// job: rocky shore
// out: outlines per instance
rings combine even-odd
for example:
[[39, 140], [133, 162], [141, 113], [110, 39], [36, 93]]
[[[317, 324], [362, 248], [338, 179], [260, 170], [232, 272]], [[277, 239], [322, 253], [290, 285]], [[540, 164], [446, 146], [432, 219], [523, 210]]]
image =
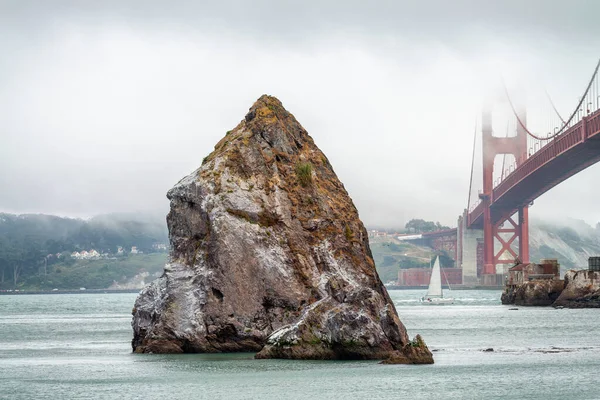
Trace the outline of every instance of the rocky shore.
[[433, 356], [420, 336], [411, 341], [386, 290], [376, 272], [365, 229], [354, 205], [328, 160], [304, 129], [276, 98], [265, 95], [258, 99], [243, 120], [218, 143], [212, 153], [203, 159], [201, 167], [183, 179], [168, 192], [171, 208], [167, 220], [172, 251], [163, 275], [143, 290], [137, 298], [133, 312], [133, 351], [146, 353], [217, 352], [258, 352], [257, 358], [326, 359], [386, 359], [391, 363], [433, 363]]
[[501, 300], [503, 304], [513, 304], [519, 306], [551, 306], [557, 299], [563, 290], [564, 288], [564, 282], [561, 280], [535, 280], [533, 281], [527, 282], [515, 288], [507, 288], [502, 294]]
[[580, 271], [568, 271], [564, 276], [565, 287], [558, 298], [552, 305], [556, 307], [559, 306], [569, 308], [600, 308], [600, 272], [594, 271], [582, 270]]
[[502, 304], [513, 304], [519, 306], [547, 306], [571, 308], [600, 308], [600, 272], [584, 270], [571, 270], [566, 272], [564, 280], [534, 280], [527, 282], [515, 287], [507, 287], [502, 294]]

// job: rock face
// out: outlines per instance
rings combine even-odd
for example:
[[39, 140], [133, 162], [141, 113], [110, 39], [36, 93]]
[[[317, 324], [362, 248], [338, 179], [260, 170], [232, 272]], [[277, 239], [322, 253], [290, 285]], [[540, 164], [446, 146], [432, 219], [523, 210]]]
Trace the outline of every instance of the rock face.
[[584, 270], [577, 271], [571, 270], [566, 273], [564, 279], [565, 287], [553, 306], [559, 306], [571, 308], [600, 308], [600, 272]]
[[167, 193], [172, 206], [167, 218], [172, 251], [163, 276], [144, 289], [137, 298], [133, 312], [133, 351], [153, 353], [259, 351], [257, 358], [338, 359], [381, 359], [392, 357], [395, 362], [416, 363], [433, 363], [432, 355], [420, 337], [411, 342], [390, 298], [376, 272], [365, 229], [354, 205], [326, 158], [303, 128], [275, 97], [262, 96], [252, 107], [244, 119], [218, 143], [199, 169], [183, 179]]
[[501, 296], [501, 303], [507, 305], [514, 304], [520, 306], [548, 306], [552, 305], [562, 292], [565, 283], [561, 280], [534, 280], [515, 287], [506, 288]]
[[502, 294], [501, 295], [501, 303], [504, 305], [510, 305], [515, 303], [515, 296], [516, 288], [512, 287], [508, 288], [505, 288]]
[[516, 287], [506, 288], [502, 295], [502, 304], [513, 304], [521, 306], [547, 306], [573, 308], [600, 308], [600, 272], [584, 270], [570, 270], [565, 275], [564, 280], [537, 280], [531, 281]]
[[533, 280], [518, 287], [514, 292], [514, 304], [520, 306], [551, 306], [559, 296], [564, 286], [563, 280]]

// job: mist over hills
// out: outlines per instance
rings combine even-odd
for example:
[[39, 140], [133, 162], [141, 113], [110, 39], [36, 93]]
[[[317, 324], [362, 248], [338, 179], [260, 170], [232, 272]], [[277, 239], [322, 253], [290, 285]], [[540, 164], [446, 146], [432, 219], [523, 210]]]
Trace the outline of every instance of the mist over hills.
[[[114, 282], [125, 284], [141, 273], [158, 274], [167, 260], [168, 234], [164, 213], [115, 213], [98, 215], [88, 219], [68, 218], [43, 214], [24, 214], [20, 215], [0, 213], [0, 288], [32, 287], [39, 288], [76, 288], [80, 286], [106, 288]], [[600, 223], [594, 228], [582, 220], [566, 219], [552, 221], [532, 220], [530, 224], [530, 260], [536, 262], [543, 258], [558, 258], [563, 270], [585, 268], [589, 256], [600, 255]], [[399, 269], [427, 266], [434, 250], [388, 239], [371, 238], [371, 249], [381, 278], [385, 281], [396, 280]], [[70, 252], [94, 250], [112, 256], [117, 254], [119, 246], [124, 249], [124, 253], [119, 259], [105, 260], [71, 260]], [[128, 255], [133, 246], [146, 255], [143, 257]], [[389, 230], [389, 232], [404, 232], [405, 228]], [[451, 266], [452, 261], [447, 258], [445, 266]], [[166, 248], [158, 249], [156, 244], [164, 244]], [[153, 253], [162, 253], [154, 258]]]
[[578, 269], [587, 268], [588, 257], [600, 255], [600, 223], [593, 227], [581, 220], [573, 219], [564, 219], [553, 221], [546, 221], [534, 220], [530, 222], [530, 257], [531, 261], [536, 262], [543, 258], [554, 258], [558, 259], [563, 271], [570, 269]]
[[141, 250], [150, 251], [155, 243], [168, 243], [168, 234], [164, 217], [160, 217], [156, 214], [136, 213], [116, 213], [99, 215], [87, 220], [68, 218], [42, 214], [23, 214], [19, 215], [0, 213], [0, 241], [11, 243], [27, 242], [40, 247], [51, 253], [56, 253], [67, 251], [86, 250], [92, 248], [102, 252], [115, 253], [118, 246], [125, 248], [136, 246]]
[[[65, 275], [83, 265], [70, 256], [70, 253], [95, 250], [104, 259], [118, 254], [121, 262], [136, 247], [134, 253], [151, 253], [164, 252], [168, 242], [168, 233], [164, 218], [154, 214], [132, 213], [119, 213], [100, 215], [87, 220], [67, 218], [41, 214], [25, 214], [19, 215], [0, 213], [0, 288], [16, 288], [20, 285], [28, 285], [27, 281], [31, 278], [43, 275], [45, 279], [39, 279], [28, 284], [40, 287], [53, 286], [66, 280]], [[93, 271], [97, 276], [97, 285], [104, 285], [107, 281], [101, 276], [113, 274], [115, 278], [130, 278], [145, 268], [141, 264], [134, 268], [132, 263], [119, 263], [118, 267], [114, 262], [105, 262], [98, 266], [105, 270]], [[66, 285], [82, 284], [89, 281], [81, 278], [75, 281], [71, 280]], [[48, 282], [47, 277], [53, 274], [61, 274], [59, 279]], [[165, 256], [155, 262], [164, 263]], [[87, 259], [84, 265], [95, 260]], [[120, 270], [126, 271], [125, 275], [119, 274]], [[85, 275], [82, 271], [78, 270], [78, 275]]]

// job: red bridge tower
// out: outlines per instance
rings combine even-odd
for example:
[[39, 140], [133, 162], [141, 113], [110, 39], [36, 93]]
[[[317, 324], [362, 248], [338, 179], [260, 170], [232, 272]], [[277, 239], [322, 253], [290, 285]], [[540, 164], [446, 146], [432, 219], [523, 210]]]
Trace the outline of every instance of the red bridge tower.
[[[484, 271], [483, 284], [496, 284], [496, 266], [500, 264], [512, 264], [517, 257], [521, 262], [529, 262], [528, 206], [516, 205], [518, 217], [516, 221], [513, 217], [516, 208], [507, 209], [498, 221], [494, 223], [491, 217], [491, 206], [493, 202], [493, 181], [494, 163], [496, 155], [513, 154], [518, 168], [527, 158], [527, 133], [521, 124], [517, 124], [517, 135], [512, 137], [493, 137], [491, 112], [488, 107], [482, 114], [483, 176], [483, 192], [479, 196], [483, 203], [483, 239]], [[519, 113], [519, 118], [523, 124], [526, 124], [526, 114], [522, 109]], [[500, 250], [496, 252], [496, 239], [500, 245]], [[518, 251], [514, 247], [518, 238]]]

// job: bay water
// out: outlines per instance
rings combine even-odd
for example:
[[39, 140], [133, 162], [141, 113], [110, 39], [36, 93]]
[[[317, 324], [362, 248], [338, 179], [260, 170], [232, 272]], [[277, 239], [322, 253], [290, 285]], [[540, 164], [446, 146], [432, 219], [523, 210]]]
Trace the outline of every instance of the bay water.
[[424, 305], [418, 301], [424, 290], [389, 291], [400, 316], [410, 335], [421, 334], [434, 354], [435, 364], [422, 366], [382, 365], [375, 361], [320, 361], [254, 360], [250, 353], [229, 354], [144, 355], [131, 353], [131, 312], [136, 294], [90, 294], [0, 295], [0, 399], [355, 399], [600, 399], [600, 343], [597, 338], [600, 331], [599, 309], [571, 310], [567, 309], [511, 307], [500, 305], [500, 291], [452, 291], [456, 304], [440, 306]]

